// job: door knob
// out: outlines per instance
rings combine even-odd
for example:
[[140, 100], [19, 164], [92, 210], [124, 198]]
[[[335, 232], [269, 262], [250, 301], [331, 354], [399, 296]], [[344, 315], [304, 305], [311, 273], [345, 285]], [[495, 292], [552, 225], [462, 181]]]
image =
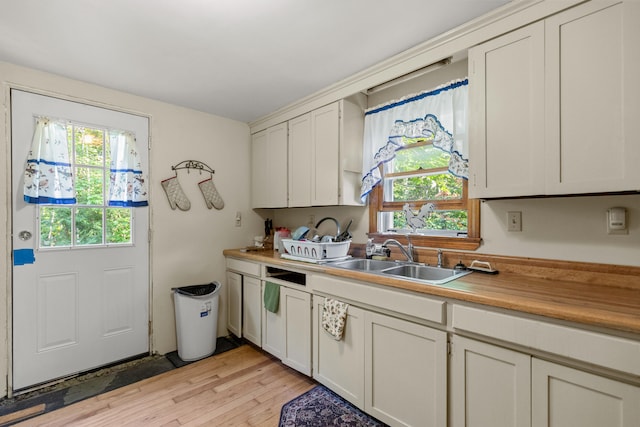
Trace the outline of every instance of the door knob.
[[23, 241], [26, 241], [32, 238], [32, 233], [28, 231], [24, 230], [18, 233], [18, 238]]

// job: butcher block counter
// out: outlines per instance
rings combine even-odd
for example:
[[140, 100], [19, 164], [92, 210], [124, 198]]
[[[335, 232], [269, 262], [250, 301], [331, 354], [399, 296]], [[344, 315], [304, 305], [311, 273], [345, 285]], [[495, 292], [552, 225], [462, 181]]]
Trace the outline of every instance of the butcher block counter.
[[[246, 252], [236, 249], [224, 250], [224, 256], [332, 275], [344, 278], [472, 303], [522, 312], [597, 327], [635, 334], [640, 334], [640, 268], [634, 267], [502, 257], [484, 256], [497, 266], [500, 274], [492, 275], [475, 272], [440, 286], [430, 285], [364, 272], [332, 267], [328, 264], [315, 264], [284, 259], [275, 251], [252, 251]], [[471, 254], [456, 254], [454, 259], [466, 260], [468, 256], [479, 256]]]

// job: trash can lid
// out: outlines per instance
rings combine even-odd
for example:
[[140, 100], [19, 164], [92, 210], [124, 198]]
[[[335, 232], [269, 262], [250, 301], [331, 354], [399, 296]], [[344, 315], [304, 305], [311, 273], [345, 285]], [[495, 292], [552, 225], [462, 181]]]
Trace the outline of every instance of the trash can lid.
[[180, 294], [190, 296], [202, 296], [209, 295], [215, 292], [219, 289], [220, 285], [218, 282], [212, 282], [208, 284], [194, 285], [172, 288], [173, 291]]

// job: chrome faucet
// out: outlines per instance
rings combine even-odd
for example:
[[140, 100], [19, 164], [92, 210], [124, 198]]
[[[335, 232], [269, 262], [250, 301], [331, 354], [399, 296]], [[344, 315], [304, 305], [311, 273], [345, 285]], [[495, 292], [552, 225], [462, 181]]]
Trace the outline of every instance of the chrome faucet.
[[443, 250], [439, 249], [437, 251], [437, 267], [440, 268], [442, 267], [443, 255], [442, 251]]
[[382, 247], [386, 247], [389, 245], [387, 244], [392, 244], [398, 247], [405, 256], [409, 262], [414, 262], [413, 255], [413, 245], [410, 240], [409, 236], [407, 236], [408, 244], [406, 250], [405, 248], [401, 243], [394, 239], [387, 239], [382, 245]]

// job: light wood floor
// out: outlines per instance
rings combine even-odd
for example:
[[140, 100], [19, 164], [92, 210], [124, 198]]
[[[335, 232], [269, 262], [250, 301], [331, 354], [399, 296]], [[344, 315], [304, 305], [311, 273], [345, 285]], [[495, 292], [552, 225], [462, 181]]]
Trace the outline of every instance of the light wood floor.
[[315, 384], [311, 379], [285, 366], [265, 353], [248, 345], [243, 346], [226, 352], [98, 396], [22, 422], [19, 426], [239, 426], [277, 426], [282, 405], [297, 396], [312, 388]]

